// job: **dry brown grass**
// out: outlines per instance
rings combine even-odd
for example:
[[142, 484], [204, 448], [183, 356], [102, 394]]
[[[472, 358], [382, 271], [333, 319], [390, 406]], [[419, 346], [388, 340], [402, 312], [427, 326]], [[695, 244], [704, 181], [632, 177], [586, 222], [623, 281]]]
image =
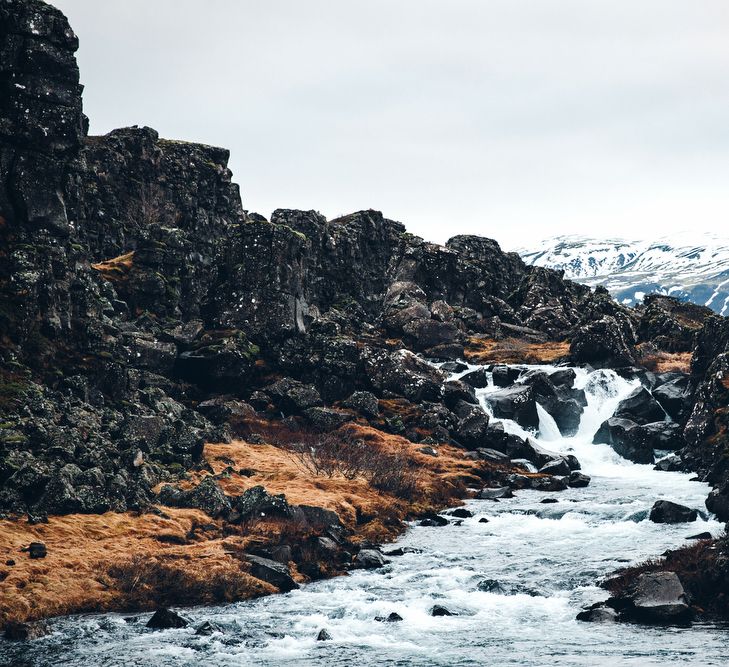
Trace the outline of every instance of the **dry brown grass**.
[[[29, 525], [26, 521], [0, 520], [0, 625], [10, 620], [27, 620], [79, 612], [148, 609], [160, 604], [202, 604], [254, 597], [275, 591], [273, 587], [248, 575], [239, 555], [253, 544], [300, 543], [306, 536], [295, 522], [272, 518], [236, 526], [213, 520], [201, 511], [163, 507], [163, 516], [133, 513], [50, 517], [48, 524]], [[462, 450], [441, 445], [438, 458], [418, 453], [418, 446], [401, 437], [384, 433], [371, 427], [352, 424], [345, 427], [349, 437], [360, 439], [378, 453], [405, 455], [416, 480], [410, 500], [373, 487], [363, 475], [350, 480], [339, 474], [317, 476], [308, 471], [291, 451], [269, 444], [250, 444], [240, 440], [227, 444], [206, 444], [205, 455], [225, 492], [235, 496], [254, 486], [262, 485], [272, 494], [284, 493], [290, 504], [313, 505], [336, 511], [343, 523], [356, 532], [352, 540], [384, 542], [395, 538], [403, 529], [402, 520], [409, 515], [457, 503], [468, 486], [476, 486], [504, 471], [464, 457]], [[32, 561], [21, 549], [34, 540], [46, 543], [48, 557]], [[184, 486], [191, 486], [208, 473], [194, 472]], [[11, 567], [4, 564], [11, 558], [17, 563]], [[303, 580], [293, 569], [294, 578]]]
[[653, 372], [678, 372], [689, 373], [691, 361], [692, 353], [690, 352], [669, 353], [669, 352], [658, 351], [641, 356], [638, 361], [640, 365]]
[[[12, 620], [24, 620], [78, 612], [152, 608], [165, 596], [164, 591], [151, 585], [155, 581], [177, 582], [177, 587], [168, 587], [168, 597], [180, 597], [180, 591], [188, 591], [188, 601], [209, 599], [213, 587], [226, 580], [238, 600], [270, 592], [271, 587], [245, 573], [240, 562], [226, 553], [226, 543], [232, 540], [244, 544], [247, 536], [223, 538], [218, 526], [202, 537], [189, 537], [196, 526], [211, 524], [210, 518], [200, 511], [165, 508], [166, 518], [150, 514], [141, 515], [108, 513], [101, 515], [73, 515], [50, 517], [47, 524], [30, 525], [23, 521], [0, 520], [0, 568], [5, 575], [0, 598], [0, 624]], [[44, 541], [48, 550], [47, 558], [32, 560], [22, 550], [32, 541]], [[125, 588], [130, 566], [139, 578], [139, 587]], [[170, 544], [165, 538], [172, 537], [183, 544]], [[16, 562], [14, 566], [5, 565], [10, 558]], [[134, 565], [142, 562], [146, 563], [145, 569]]]
[[114, 258], [100, 262], [91, 265], [92, 268], [100, 272], [103, 278], [111, 282], [119, 282], [125, 280], [133, 267], [134, 253], [133, 251]]
[[511, 337], [499, 340], [477, 336], [469, 337], [465, 350], [465, 356], [468, 361], [481, 364], [494, 363], [504, 364], [513, 363], [539, 364], [544, 363], [554, 363], [566, 358], [569, 353], [570, 345], [568, 341], [552, 341], [537, 343]]

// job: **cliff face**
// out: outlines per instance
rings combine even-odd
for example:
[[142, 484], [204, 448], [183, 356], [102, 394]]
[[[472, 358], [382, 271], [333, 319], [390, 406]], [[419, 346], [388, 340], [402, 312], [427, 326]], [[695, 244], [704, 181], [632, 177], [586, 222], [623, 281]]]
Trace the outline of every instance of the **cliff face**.
[[[210, 403], [249, 400], [264, 418], [283, 412], [307, 419], [311, 427], [327, 428], [343, 418], [337, 407], [359, 389], [373, 392], [376, 398], [416, 403], [429, 421], [429, 436], [413, 428], [407, 437], [464, 440], [462, 418], [442, 391], [442, 378], [404, 350], [442, 359], [461, 358], [470, 337], [519, 338], [535, 342], [571, 340], [573, 361], [610, 365], [635, 363], [639, 315], [613, 302], [608, 295], [565, 280], [560, 272], [525, 265], [517, 255], [503, 253], [494, 240], [457, 235], [444, 246], [427, 243], [376, 211], [362, 211], [331, 221], [313, 211], [276, 210], [270, 220], [245, 211], [227, 165], [226, 149], [162, 139], [150, 128], [125, 128], [100, 137], [87, 137], [75, 53], [78, 42], [62, 13], [38, 0], [0, 1], [0, 295], [1, 353], [0, 511], [91, 512], [149, 505], [153, 485], [201, 462], [202, 442], [228, 439], [230, 425]], [[285, 393], [298, 392], [302, 381], [316, 401], [300, 404]], [[378, 420], [378, 427], [403, 430], [398, 420]], [[287, 389], [260, 391], [282, 378]]]

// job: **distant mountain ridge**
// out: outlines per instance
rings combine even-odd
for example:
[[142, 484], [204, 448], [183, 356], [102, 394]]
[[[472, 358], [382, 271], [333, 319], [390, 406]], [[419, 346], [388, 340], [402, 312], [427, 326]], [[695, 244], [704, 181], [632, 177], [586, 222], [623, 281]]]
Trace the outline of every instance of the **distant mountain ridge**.
[[656, 292], [710, 307], [722, 315], [729, 315], [729, 239], [707, 234], [699, 237], [679, 234], [669, 238], [663, 238], [652, 241], [632, 241], [621, 239], [599, 239], [582, 236], [565, 236], [548, 239], [533, 247], [516, 250], [526, 262], [534, 265], [565, 270], [565, 276], [593, 287], [599, 285], [606, 287], [618, 301], [626, 305], [636, 305], [647, 293]]

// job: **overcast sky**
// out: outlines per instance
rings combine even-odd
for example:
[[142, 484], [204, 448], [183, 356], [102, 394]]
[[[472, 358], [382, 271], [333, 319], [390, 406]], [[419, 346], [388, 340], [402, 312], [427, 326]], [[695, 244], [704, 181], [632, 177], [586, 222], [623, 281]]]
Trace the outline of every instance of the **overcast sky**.
[[80, 38], [79, 62], [92, 134], [131, 124], [153, 126], [162, 136], [225, 146], [231, 150], [230, 166], [241, 189], [244, 207], [268, 216], [275, 207], [314, 208], [330, 217], [364, 208], [377, 208], [427, 239], [440, 242], [459, 232], [493, 236], [509, 249], [563, 233], [649, 238], [682, 230], [724, 230], [729, 223], [729, 2], [719, 0], [56, 0]]

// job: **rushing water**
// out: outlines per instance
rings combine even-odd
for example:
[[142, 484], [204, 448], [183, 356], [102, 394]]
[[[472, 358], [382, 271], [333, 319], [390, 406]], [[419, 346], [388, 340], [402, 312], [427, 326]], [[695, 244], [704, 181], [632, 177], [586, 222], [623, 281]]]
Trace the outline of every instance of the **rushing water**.
[[[635, 385], [608, 371], [588, 372], [577, 368], [577, 386], [585, 389], [589, 400], [577, 436], [563, 439], [550, 417], [541, 409], [539, 442], [547, 449], [576, 455], [592, 481], [590, 487], [551, 494], [523, 490], [514, 498], [498, 502], [471, 500], [466, 504], [476, 515], [460, 524], [437, 528], [414, 527], [397, 543], [420, 551], [397, 557], [381, 571], [357, 571], [345, 577], [315, 583], [293, 592], [244, 603], [185, 611], [195, 624], [183, 630], [149, 631], [144, 628], [148, 614], [131, 623], [119, 615], [89, 615], [53, 621], [54, 634], [26, 645], [0, 643], [0, 665], [88, 667], [142, 665], [231, 667], [242, 665], [619, 665], [725, 665], [729, 659], [729, 629], [710, 625], [695, 625], [690, 628], [654, 628], [620, 624], [577, 623], [575, 616], [583, 606], [606, 597], [595, 581], [616, 569], [684, 543], [687, 536], [707, 530], [717, 535], [723, 528], [717, 521], [700, 519], [693, 524], [659, 525], [644, 518], [655, 500], [664, 497], [701, 510], [709, 488], [684, 474], [661, 472], [622, 459], [607, 446], [591, 444], [593, 433]], [[204, 620], [214, 621], [224, 630], [209, 637], [195, 636], [193, 626]], [[431, 617], [430, 610], [437, 603], [459, 615], [450, 617]], [[395, 611], [405, 619], [400, 623], [384, 623], [373, 620]], [[319, 629], [327, 627], [333, 641], [316, 642]], [[525, 435], [517, 423], [505, 422], [506, 429]], [[559, 499], [555, 504], [541, 504], [546, 495]], [[493, 387], [478, 390], [482, 399]]]

